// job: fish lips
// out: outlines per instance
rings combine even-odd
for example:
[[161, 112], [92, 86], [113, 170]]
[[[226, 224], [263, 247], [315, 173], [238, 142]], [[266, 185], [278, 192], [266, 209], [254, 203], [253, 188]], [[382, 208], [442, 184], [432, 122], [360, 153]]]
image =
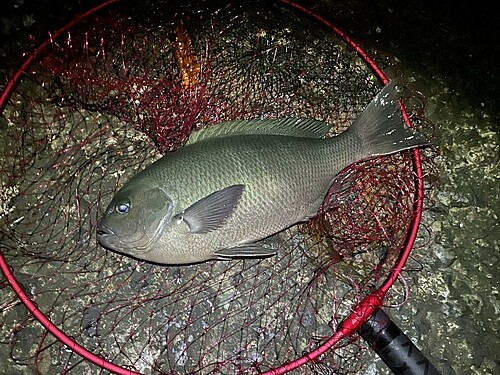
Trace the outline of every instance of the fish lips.
[[96, 233], [97, 240], [100, 245], [108, 250], [114, 251], [114, 252], [131, 254], [132, 253], [141, 253], [147, 251], [152, 243], [153, 243], [157, 240], [153, 236], [152, 240], [145, 235], [139, 239], [134, 241], [124, 241], [112, 230], [104, 225], [100, 224], [98, 227]]
[[97, 240], [100, 245], [105, 248], [109, 250], [118, 251], [123, 248], [123, 244], [119, 237], [110, 229], [102, 225], [97, 228], [96, 234]]

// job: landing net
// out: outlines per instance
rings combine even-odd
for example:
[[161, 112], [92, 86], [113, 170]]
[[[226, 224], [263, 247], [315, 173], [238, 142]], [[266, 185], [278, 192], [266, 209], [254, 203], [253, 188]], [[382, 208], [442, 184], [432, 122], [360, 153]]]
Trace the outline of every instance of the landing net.
[[[26, 311], [3, 285], [0, 321], [1, 337], [10, 337], [10, 358], [20, 369], [27, 365], [42, 373], [104, 373], [108, 370], [125, 373], [164, 374], [200, 373], [253, 374], [279, 368], [278, 373], [301, 365], [297, 373], [347, 374], [361, 371], [367, 349], [354, 332], [376, 307], [404, 300], [405, 288], [397, 285], [386, 295], [404, 265], [416, 235], [423, 196], [422, 173], [419, 152], [407, 152], [354, 165], [340, 175], [316, 218], [265, 241], [278, 249], [278, 255], [267, 259], [212, 262], [186, 266], [157, 266], [112, 253], [96, 245], [96, 224], [114, 193], [128, 179], [165, 153], [182, 146], [193, 130], [223, 121], [246, 118], [311, 117], [333, 124], [329, 137], [344, 131], [380, 89], [381, 71], [368, 63], [331, 28], [297, 8], [279, 3], [253, 5], [244, 3], [119, 2], [110, 1], [80, 17], [36, 50], [23, 73], [8, 84], [0, 132], [0, 245], [4, 260], [3, 269], [16, 291], [30, 307]], [[349, 194], [337, 195], [335, 185], [355, 176]], [[33, 317], [45, 322], [42, 328]]]

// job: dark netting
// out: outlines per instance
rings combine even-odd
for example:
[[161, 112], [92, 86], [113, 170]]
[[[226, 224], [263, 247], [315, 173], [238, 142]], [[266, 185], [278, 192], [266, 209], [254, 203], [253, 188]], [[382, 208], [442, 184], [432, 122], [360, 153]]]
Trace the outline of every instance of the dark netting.
[[[265, 240], [278, 249], [278, 255], [267, 259], [212, 262], [179, 267], [152, 265], [106, 251], [95, 243], [96, 223], [115, 191], [129, 178], [168, 151], [181, 146], [192, 130], [230, 119], [295, 116], [316, 118], [333, 124], [331, 134], [342, 132], [381, 87], [363, 61], [328, 29], [298, 13], [276, 5], [190, 4], [157, 3], [154, 7], [131, 2], [80, 23], [61, 39], [54, 40], [21, 80], [3, 114], [6, 124], [0, 147], [0, 205], [1, 247], [10, 266], [30, 297], [58, 328], [89, 350], [116, 364], [144, 373], [256, 373], [273, 368], [317, 347], [333, 334], [358, 301], [378, 287], [397, 258], [414, 214], [415, 186], [410, 152], [356, 164], [342, 173], [336, 186], [347, 176], [356, 176], [350, 191], [329, 194], [319, 215], [310, 222]], [[42, 329], [13, 298], [1, 305], [0, 332], [11, 340], [11, 358], [18, 364], [34, 365], [40, 373], [81, 372], [95, 368]], [[298, 373], [355, 373], [363, 366], [363, 344], [351, 336]], [[393, 300], [401, 300], [402, 290], [395, 290]]]

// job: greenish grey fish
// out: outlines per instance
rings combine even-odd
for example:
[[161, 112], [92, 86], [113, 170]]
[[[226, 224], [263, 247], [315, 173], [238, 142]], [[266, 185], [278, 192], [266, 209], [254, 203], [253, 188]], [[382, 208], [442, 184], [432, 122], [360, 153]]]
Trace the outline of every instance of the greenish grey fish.
[[373, 100], [345, 132], [333, 138], [323, 138], [330, 126], [324, 122], [307, 119], [291, 118], [279, 120], [244, 120], [221, 123], [193, 133], [185, 146], [161, 158], [130, 179], [114, 196], [97, 227], [97, 240], [105, 248], [140, 259], [161, 264], [184, 264], [216, 259], [227, 259], [241, 257], [259, 257], [273, 255], [276, 251], [260, 246], [256, 242], [293, 225], [315, 216], [337, 173], [354, 162], [429, 144], [426, 139], [403, 124], [396, 83], [392, 80]]

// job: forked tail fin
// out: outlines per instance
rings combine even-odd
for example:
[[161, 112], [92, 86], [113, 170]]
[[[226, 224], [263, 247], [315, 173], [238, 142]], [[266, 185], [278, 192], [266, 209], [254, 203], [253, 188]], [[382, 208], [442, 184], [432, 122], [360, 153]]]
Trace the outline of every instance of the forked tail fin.
[[421, 146], [429, 145], [429, 141], [424, 137], [406, 125], [403, 120], [399, 101], [400, 97], [400, 87], [397, 80], [391, 80], [375, 97], [356, 120], [355, 120], [348, 130], [357, 134], [362, 143], [365, 158], [389, 154], [408, 149]]

